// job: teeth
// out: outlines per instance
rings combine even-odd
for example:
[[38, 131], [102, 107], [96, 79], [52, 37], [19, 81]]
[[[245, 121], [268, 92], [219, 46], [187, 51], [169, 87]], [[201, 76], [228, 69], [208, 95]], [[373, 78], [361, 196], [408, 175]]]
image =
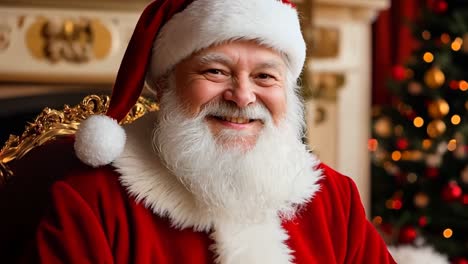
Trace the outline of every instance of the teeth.
[[249, 119], [241, 117], [221, 117], [221, 119], [232, 123], [243, 124], [245, 124], [249, 122]]

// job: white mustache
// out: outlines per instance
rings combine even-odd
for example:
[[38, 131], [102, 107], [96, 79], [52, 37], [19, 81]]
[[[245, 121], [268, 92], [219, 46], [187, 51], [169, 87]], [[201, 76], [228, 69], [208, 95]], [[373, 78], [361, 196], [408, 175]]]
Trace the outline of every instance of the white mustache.
[[208, 116], [226, 117], [239, 118], [252, 119], [259, 120], [263, 122], [271, 122], [272, 118], [270, 113], [268, 109], [261, 103], [256, 103], [243, 108], [238, 108], [235, 104], [230, 102], [217, 100], [213, 102], [206, 105], [202, 110], [199, 115], [199, 117], [204, 118]]

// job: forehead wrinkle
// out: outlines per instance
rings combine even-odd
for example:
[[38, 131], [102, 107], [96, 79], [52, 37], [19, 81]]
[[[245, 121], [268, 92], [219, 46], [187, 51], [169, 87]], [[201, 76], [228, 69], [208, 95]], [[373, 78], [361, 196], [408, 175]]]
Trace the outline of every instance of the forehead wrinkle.
[[257, 68], [268, 69], [272, 69], [277, 70], [277, 71], [282, 73], [284, 69], [284, 63], [282, 63], [276, 60], [267, 60], [269, 61], [262, 62], [257, 65]]

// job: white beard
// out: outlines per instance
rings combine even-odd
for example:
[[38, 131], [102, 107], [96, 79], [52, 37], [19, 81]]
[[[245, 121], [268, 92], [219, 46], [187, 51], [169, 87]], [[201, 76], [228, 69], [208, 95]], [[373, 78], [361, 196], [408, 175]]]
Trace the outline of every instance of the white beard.
[[[300, 102], [294, 92], [290, 92], [287, 98], [289, 107], [286, 117], [278, 126], [274, 125], [269, 111], [262, 105], [257, 103], [252, 107], [231, 110], [221, 107], [225, 104], [214, 103], [207, 106], [194, 118], [187, 117], [186, 109], [180, 104], [172, 86], [164, 92], [161, 99], [156, 128], [153, 133], [153, 144], [156, 151], [165, 165], [192, 194], [198, 205], [198, 210], [203, 210], [214, 217], [222, 217], [226, 219], [259, 222], [269, 214], [278, 212], [287, 218], [294, 213], [294, 204], [289, 199], [294, 191], [295, 180], [298, 175], [306, 173], [300, 161], [312, 159], [308, 151], [301, 141], [303, 116]], [[262, 131], [258, 137], [255, 146], [247, 151], [232, 144], [228, 147], [223, 147], [218, 142], [220, 138], [214, 138], [206, 122], [205, 116], [222, 113], [227, 116], [234, 116], [240, 112], [253, 119], [261, 119], [265, 122]], [[220, 136], [223, 140], [240, 141], [251, 135], [232, 130], [225, 130]]]

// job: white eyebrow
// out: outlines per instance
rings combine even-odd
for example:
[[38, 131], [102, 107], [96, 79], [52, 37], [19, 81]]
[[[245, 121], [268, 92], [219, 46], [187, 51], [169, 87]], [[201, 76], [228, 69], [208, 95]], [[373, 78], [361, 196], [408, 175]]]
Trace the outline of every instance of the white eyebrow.
[[204, 65], [212, 63], [218, 63], [230, 65], [233, 64], [232, 60], [227, 56], [223, 54], [219, 53], [209, 53], [204, 55], [203, 55], [198, 58], [199, 63]]
[[[197, 58], [199, 63], [203, 65], [207, 65], [211, 63], [218, 63], [227, 65], [231, 65], [234, 64], [231, 58], [230, 58], [224, 54], [220, 53], [213, 52], [206, 54], [202, 55]], [[282, 72], [283, 68], [282, 65], [284, 65], [283, 63], [276, 60], [267, 60], [269, 61], [262, 62], [255, 66], [258, 68], [265, 68], [277, 70], [277, 71]]]

